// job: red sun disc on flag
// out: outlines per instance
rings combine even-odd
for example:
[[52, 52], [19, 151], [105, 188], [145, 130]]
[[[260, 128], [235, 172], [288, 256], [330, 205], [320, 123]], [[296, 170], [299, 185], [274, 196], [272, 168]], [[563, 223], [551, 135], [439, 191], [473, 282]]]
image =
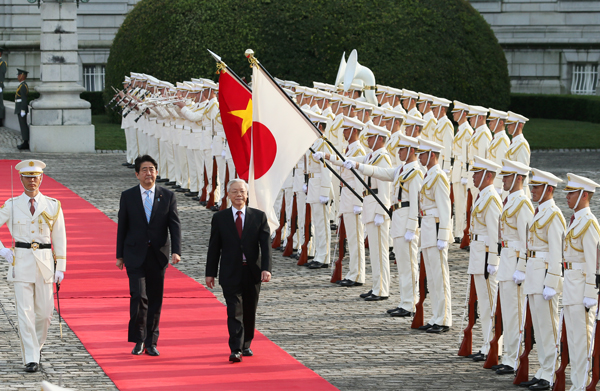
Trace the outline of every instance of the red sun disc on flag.
[[254, 122], [252, 130], [253, 134], [252, 133], [254, 148], [253, 156], [254, 160], [254, 175], [255, 179], [259, 179], [266, 173], [267, 173], [272, 166], [277, 153], [277, 143], [271, 131], [264, 125], [258, 122]]

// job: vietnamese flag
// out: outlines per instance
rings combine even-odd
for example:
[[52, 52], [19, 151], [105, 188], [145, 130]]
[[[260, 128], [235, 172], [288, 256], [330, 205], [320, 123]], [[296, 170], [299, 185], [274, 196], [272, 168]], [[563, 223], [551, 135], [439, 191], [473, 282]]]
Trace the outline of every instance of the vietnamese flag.
[[253, 88], [252, 96], [254, 103], [253, 108], [252, 155], [250, 160], [249, 191], [249, 205], [265, 212], [272, 232], [280, 225], [273, 207], [275, 200], [286, 178], [295, 165], [311, 146], [317, 138], [317, 131], [312, 123], [300, 109], [262, 68], [260, 64], [255, 64], [253, 68]]
[[252, 108], [252, 94], [250, 89], [247, 85], [230, 74], [227, 69], [223, 69], [220, 74], [218, 99], [222, 122], [235, 167], [239, 177], [248, 181], [249, 167], [251, 154]]

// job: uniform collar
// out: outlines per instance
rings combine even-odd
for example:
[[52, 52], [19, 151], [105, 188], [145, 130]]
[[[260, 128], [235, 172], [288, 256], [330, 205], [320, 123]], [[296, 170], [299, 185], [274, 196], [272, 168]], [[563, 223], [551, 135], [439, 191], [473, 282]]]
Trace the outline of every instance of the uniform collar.
[[522, 139], [524, 138], [523, 134], [519, 134], [519, 135], [512, 138], [512, 142], [515, 143], [516, 143]]
[[404, 164], [404, 168], [403, 171], [405, 172], [409, 171], [414, 168], [416, 168], [417, 164], [419, 164], [418, 161], [414, 161], [409, 163]]
[[484, 124], [480, 126], [476, 129], [476, 132], [485, 132], [487, 129], [489, 132], [489, 129], [486, 124]]
[[504, 137], [506, 135], [506, 131], [504, 129], [503, 131], [495, 133], [494, 135], [494, 139], [496, 139]]
[[509, 194], [507, 197], [507, 198], [509, 202], [515, 198], [522, 197], [520, 196], [524, 195], [524, 191], [522, 189], [520, 190], [519, 190]]
[[458, 130], [461, 131], [466, 130], [464, 129], [470, 128], [472, 129], [468, 122], [469, 121], [465, 121], [463, 124], [459, 125]]
[[541, 212], [551, 208], [554, 206], [555, 206], [555, 202], [553, 198], [551, 198], [538, 206], [538, 211]]
[[586, 207], [574, 213], [575, 218], [576, 220], [581, 217], [582, 217], [587, 214], [590, 213], [590, 207]]

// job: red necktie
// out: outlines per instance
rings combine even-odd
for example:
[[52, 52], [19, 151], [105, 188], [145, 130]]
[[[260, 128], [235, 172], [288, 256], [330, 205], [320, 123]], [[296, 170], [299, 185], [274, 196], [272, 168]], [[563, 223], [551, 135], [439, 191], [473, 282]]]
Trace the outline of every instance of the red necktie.
[[539, 207], [536, 207], [534, 214], [534, 216], [538, 214], [537, 213], [539, 212]]
[[30, 211], [32, 215], [33, 216], [35, 212], [35, 208], [34, 204], [35, 200], [34, 198], [30, 198]]
[[508, 198], [509, 197], [506, 197], [503, 202], [503, 206], [505, 206], [507, 204]]
[[242, 214], [241, 210], [236, 212], [237, 216], [236, 221], [235, 221], [238, 234], [241, 239], [242, 236], [242, 229], [243, 231], [241, 215]]
[[571, 216], [569, 225], [571, 225], [573, 222], [575, 218], [574, 214], [574, 212], [572, 216]]

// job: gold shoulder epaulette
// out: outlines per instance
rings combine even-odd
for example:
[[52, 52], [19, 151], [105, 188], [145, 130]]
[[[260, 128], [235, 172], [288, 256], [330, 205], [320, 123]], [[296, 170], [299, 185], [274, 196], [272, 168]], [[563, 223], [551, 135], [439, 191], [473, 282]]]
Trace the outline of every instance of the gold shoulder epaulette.
[[392, 163], [390, 158], [388, 154], [383, 153], [371, 164], [374, 166], [375, 166], [383, 159], [385, 159], [387, 163], [391, 166], [392, 166]]

